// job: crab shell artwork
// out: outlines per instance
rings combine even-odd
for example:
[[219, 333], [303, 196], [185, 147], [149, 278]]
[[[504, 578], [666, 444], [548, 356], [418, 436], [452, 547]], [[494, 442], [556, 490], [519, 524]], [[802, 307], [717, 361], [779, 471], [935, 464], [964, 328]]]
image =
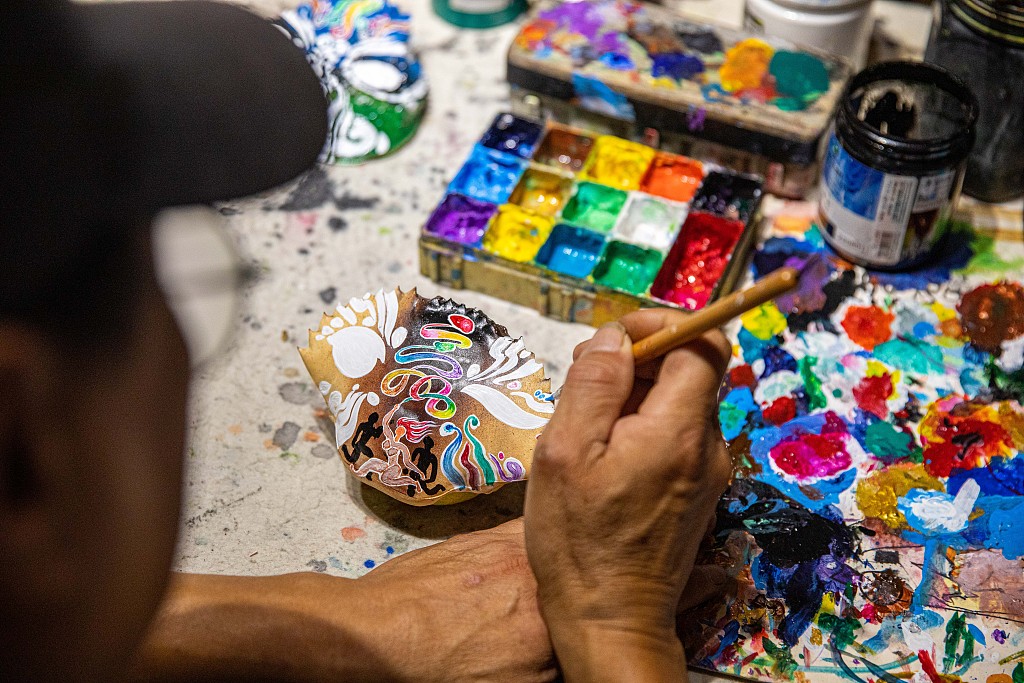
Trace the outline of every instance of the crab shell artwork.
[[425, 299], [414, 291], [382, 290], [352, 300], [323, 317], [319, 329], [309, 332], [309, 346], [299, 351], [310, 374], [323, 396], [336, 429], [336, 447], [353, 476], [406, 504], [419, 505], [456, 503], [527, 477], [537, 439], [555, 408], [543, 367], [525, 347], [523, 340], [509, 338], [507, 330], [479, 311], [442, 298]]
[[281, 14], [275, 23], [306, 55], [308, 61], [320, 79], [328, 100], [329, 134], [320, 159], [324, 163], [356, 164], [391, 153], [406, 143], [417, 130], [425, 112], [428, 83], [409, 45], [409, 17], [386, 0], [314, 0]]

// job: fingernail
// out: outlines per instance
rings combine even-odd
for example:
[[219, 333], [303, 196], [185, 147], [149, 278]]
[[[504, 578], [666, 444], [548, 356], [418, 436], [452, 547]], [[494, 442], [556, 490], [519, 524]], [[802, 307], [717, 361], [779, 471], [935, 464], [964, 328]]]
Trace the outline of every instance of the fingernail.
[[618, 351], [622, 348], [626, 332], [624, 327], [619, 322], [609, 322], [599, 328], [595, 335], [587, 346], [587, 351]]

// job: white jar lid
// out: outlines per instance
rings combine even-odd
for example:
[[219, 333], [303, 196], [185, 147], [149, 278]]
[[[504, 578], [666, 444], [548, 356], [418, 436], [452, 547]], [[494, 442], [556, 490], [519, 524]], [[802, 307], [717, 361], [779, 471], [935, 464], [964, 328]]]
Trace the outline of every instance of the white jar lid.
[[827, 12], [852, 8], [860, 6], [869, 6], [873, 0], [769, 0], [770, 2], [785, 7], [810, 12], [820, 11]]

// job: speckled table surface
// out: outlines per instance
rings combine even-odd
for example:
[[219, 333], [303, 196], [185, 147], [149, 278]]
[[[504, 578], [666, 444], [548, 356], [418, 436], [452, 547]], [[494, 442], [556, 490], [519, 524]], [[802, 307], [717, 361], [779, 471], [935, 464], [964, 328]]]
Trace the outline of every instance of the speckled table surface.
[[[485, 311], [517, 336], [526, 335], [528, 346], [544, 361], [555, 386], [561, 383], [574, 345], [592, 334], [591, 328], [544, 319], [535, 312], [469, 291], [447, 290], [418, 275], [418, 231], [468, 150], [496, 112], [509, 106], [503, 55], [516, 30], [516, 25], [480, 32], [460, 31], [436, 18], [426, 0], [404, 0], [400, 3], [412, 12], [415, 43], [431, 82], [430, 107], [421, 130], [409, 145], [392, 156], [361, 167], [318, 167], [293, 183], [267, 194], [228, 203], [221, 210], [241, 253], [259, 267], [264, 275], [247, 291], [234, 342], [219, 359], [201, 371], [194, 382], [182, 533], [175, 563], [179, 570], [260, 575], [311, 569], [353, 578], [395, 555], [463, 531], [487, 527], [521, 514], [524, 486], [513, 485], [465, 504], [439, 508], [409, 508], [355, 482], [347, 473], [334, 448], [321, 397], [306, 374], [295, 347], [305, 343], [307, 329], [341, 301], [381, 287], [418, 287], [422, 294], [450, 296]], [[689, 0], [689, 10], [737, 23], [742, 0], [717, 3]], [[245, 3], [268, 15], [289, 3], [265, 0]]]

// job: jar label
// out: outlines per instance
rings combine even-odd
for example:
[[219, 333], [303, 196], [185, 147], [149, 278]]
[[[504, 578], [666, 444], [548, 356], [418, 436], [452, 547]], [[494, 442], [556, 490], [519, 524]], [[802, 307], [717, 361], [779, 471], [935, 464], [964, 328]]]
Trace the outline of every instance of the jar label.
[[826, 233], [837, 248], [853, 257], [881, 266], [891, 266], [915, 257], [928, 250], [936, 240], [940, 219], [944, 221], [955, 187], [957, 168], [950, 168], [928, 176], [909, 176], [890, 174], [872, 168], [851, 157], [833, 134], [830, 139], [823, 170], [820, 206]]

